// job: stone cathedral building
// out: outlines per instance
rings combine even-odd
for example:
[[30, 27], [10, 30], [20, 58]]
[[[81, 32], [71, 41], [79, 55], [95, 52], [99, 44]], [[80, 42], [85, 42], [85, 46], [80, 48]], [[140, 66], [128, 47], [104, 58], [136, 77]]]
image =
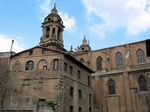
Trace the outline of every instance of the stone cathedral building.
[[138, 42], [121, 45], [113, 47], [92, 51], [91, 52], [90, 47], [87, 43], [86, 39], [84, 39], [82, 45], [77, 49], [77, 53], [74, 53], [74, 56], [81, 62], [90, 68], [96, 73], [92, 74], [92, 78], [93, 96], [94, 104], [97, 108], [97, 112], [150, 112], [150, 40], [146, 40]]
[[106, 48], [92, 51], [85, 37], [80, 45], [74, 52], [71, 48], [70, 52], [66, 50], [63, 45], [63, 33], [64, 27], [63, 22], [57, 11], [56, 7], [55, 5], [48, 16], [47, 16], [42, 24], [42, 29], [43, 33], [39, 45], [16, 54], [13, 54], [10, 58], [8, 53], [0, 53], [0, 112], [150, 112], [150, 40], [145, 40], [138, 42]]

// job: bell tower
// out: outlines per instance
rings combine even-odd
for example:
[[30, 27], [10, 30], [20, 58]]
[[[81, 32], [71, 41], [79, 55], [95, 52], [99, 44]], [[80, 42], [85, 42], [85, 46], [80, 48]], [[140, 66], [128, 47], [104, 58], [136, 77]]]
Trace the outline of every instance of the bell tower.
[[84, 35], [84, 38], [82, 42], [82, 44], [79, 48], [79, 51], [82, 52], [87, 52], [91, 51], [91, 49]]
[[53, 8], [54, 9], [52, 9], [50, 14], [45, 18], [43, 23], [42, 24], [42, 32], [43, 32], [40, 43], [40, 46], [48, 47], [52, 48], [50, 47], [54, 47], [56, 46], [60, 48], [63, 48], [64, 47], [63, 42], [63, 31], [64, 27], [63, 22], [61, 18], [58, 14], [58, 12], [56, 8], [56, 4], [55, 3]]

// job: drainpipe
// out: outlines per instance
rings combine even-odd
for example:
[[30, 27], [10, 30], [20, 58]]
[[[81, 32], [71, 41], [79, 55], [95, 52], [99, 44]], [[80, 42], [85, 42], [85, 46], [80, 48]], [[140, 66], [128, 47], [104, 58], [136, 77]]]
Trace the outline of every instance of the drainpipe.
[[3, 105], [4, 101], [6, 92], [6, 90], [8, 79], [9, 70], [10, 64], [10, 60], [12, 55], [12, 51], [14, 40], [12, 40], [10, 51], [10, 56], [9, 54], [8, 62], [6, 70], [7, 75], [6, 73], [5, 81], [4, 88], [2, 96], [2, 109], [4, 107], [4, 103]]

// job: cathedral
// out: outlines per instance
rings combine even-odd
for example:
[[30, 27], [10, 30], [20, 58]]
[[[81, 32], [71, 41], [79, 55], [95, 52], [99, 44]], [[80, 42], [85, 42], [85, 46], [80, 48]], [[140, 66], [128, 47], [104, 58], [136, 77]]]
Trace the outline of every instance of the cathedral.
[[39, 45], [23, 51], [18, 53], [10, 52], [6, 52], [0, 53], [0, 112], [150, 112], [150, 40], [145, 40], [138, 42], [125, 44], [102, 49], [92, 50], [85, 37], [82, 42], [82, 44], [74, 51], [72, 48], [69, 52], [64, 48], [63, 41], [63, 33], [65, 26], [63, 25], [63, 21], [59, 15], [55, 5], [50, 13], [44, 20], [42, 24], [42, 36], [40, 40]]

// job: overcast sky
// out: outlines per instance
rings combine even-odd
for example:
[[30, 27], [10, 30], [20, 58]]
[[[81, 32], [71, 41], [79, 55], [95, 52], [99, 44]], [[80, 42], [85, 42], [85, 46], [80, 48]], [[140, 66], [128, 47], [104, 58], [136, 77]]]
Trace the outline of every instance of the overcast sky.
[[93, 50], [125, 44], [144, 40], [150, 38], [150, 0], [0, 0], [0, 52], [9, 51], [11, 44], [11, 40], [15, 40], [13, 48], [13, 51], [17, 52], [39, 45], [40, 39], [42, 35], [42, 30], [41, 26], [44, 19], [51, 11], [55, 2], [58, 11], [64, 22], [65, 29], [63, 33], [64, 45], [67, 50], [71, 50], [70, 49], [71, 44], [75, 48], [81, 44], [85, 34], [86, 39], [88, 40], [90, 45]]

